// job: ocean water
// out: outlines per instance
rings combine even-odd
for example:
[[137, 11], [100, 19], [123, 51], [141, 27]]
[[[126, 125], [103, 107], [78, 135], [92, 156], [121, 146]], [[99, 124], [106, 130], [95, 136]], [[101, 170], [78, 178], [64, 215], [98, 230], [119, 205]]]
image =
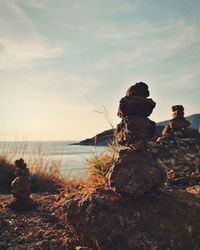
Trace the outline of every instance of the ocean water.
[[17, 158], [21, 157], [28, 162], [32, 159], [40, 159], [40, 157], [47, 162], [56, 161], [54, 162], [59, 163], [61, 171], [64, 176], [68, 176], [72, 178], [78, 178], [86, 176], [88, 172], [86, 160], [94, 154], [98, 154], [103, 152], [107, 150], [107, 147], [99, 146], [89, 146], [69, 145], [76, 142], [74, 141], [50, 141], [46, 142], [32, 141], [23, 142], [0, 142], [0, 154], [4, 154], [8, 155], [12, 158]]

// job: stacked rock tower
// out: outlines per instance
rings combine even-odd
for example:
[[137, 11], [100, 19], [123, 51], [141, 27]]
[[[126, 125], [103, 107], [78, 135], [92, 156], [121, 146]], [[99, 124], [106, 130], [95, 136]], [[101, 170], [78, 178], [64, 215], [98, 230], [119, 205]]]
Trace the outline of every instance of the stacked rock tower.
[[148, 86], [143, 82], [139, 82], [129, 88], [127, 92], [125, 97], [121, 99], [118, 112], [118, 116], [122, 119], [121, 123], [117, 125], [117, 138], [120, 145], [127, 146], [133, 149], [137, 149], [142, 148], [145, 146], [147, 140], [153, 137], [155, 130], [155, 122], [154, 122], [147, 118], [152, 112], [156, 105], [156, 103], [151, 99], [147, 98], [149, 94]]
[[29, 210], [34, 208], [36, 204], [35, 203], [30, 197], [31, 191], [31, 184], [29, 174], [29, 169], [28, 169], [26, 164], [22, 158], [19, 158], [21, 159], [15, 161], [15, 173], [16, 177], [11, 184], [12, 189], [12, 193], [15, 198], [15, 200], [10, 204], [10, 208], [11, 208], [14, 210]]
[[137, 197], [149, 191], [160, 183], [163, 173], [156, 165], [151, 158], [146, 149], [147, 141], [153, 137], [155, 129], [155, 123], [148, 118], [157, 104], [152, 99], [148, 98], [149, 94], [148, 86], [144, 82], [139, 82], [129, 88], [125, 97], [120, 100], [118, 115], [122, 119], [121, 123], [117, 125], [117, 139], [119, 144], [126, 147], [126, 148], [120, 151], [118, 158], [112, 167], [108, 175], [109, 185], [119, 193], [123, 193]]
[[190, 131], [188, 127], [190, 126], [190, 122], [185, 119], [184, 116], [184, 107], [181, 105], [175, 105], [173, 106], [172, 107], [172, 119], [169, 123], [164, 129], [162, 133], [162, 136], [167, 139], [168, 137], [169, 139], [176, 138], [185, 138], [190, 137]]

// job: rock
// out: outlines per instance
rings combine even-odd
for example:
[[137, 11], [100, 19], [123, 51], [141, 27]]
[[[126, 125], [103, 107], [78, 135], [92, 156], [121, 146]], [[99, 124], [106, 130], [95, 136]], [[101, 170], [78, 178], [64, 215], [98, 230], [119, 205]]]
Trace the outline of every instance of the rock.
[[[149, 143], [147, 147], [147, 151], [149, 152], [151, 156], [157, 163], [161, 167], [167, 171], [173, 170], [175, 173], [175, 178], [187, 176], [197, 171], [200, 175], [200, 152], [199, 148], [200, 144], [200, 140], [198, 139], [188, 138], [184, 138], [180, 139], [176, 138], [177, 139], [165, 140], [161, 141], [158, 143]], [[164, 163], [165, 167], [163, 167], [162, 163]]]
[[141, 96], [126, 96], [120, 100], [120, 103], [118, 112], [118, 116], [121, 118], [123, 118], [132, 115], [147, 117], [151, 114], [156, 104], [155, 103], [152, 99], [148, 99]]
[[144, 143], [144, 144], [154, 136], [156, 124], [154, 122], [147, 118], [139, 116], [131, 116], [131, 117], [123, 119], [117, 126], [117, 139], [119, 144], [124, 146], [128, 146], [132, 148], [137, 148], [138, 141], [139, 143]]
[[15, 173], [16, 177], [11, 184], [12, 189], [12, 193], [15, 198], [15, 199], [9, 206], [11, 209], [16, 210], [30, 210], [34, 208], [35, 208], [36, 205], [34, 201], [30, 198], [31, 190], [31, 185], [29, 175], [29, 171], [26, 164], [25, 164], [23, 159], [21, 157], [20, 159], [15, 161]]
[[185, 119], [184, 116], [184, 107], [181, 105], [175, 105], [173, 106], [172, 107], [172, 120], [169, 121], [168, 125], [166, 125], [162, 132], [162, 137], [160, 137], [158, 138], [158, 142], [162, 140], [176, 138], [184, 138], [191, 137], [192, 135], [192, 131], [191, 131], [187, 128], [190, 126], [190, 122]]
[[91, 248], [80, 246], [78, 246], [74, 249], [77, 250], [93, 250]]
[[148, 97], [150, 93], [149, 94], [148, 85], [142, 82], [138, 82], [140, 83], [137, 83], [129, 88], [126, 93], [126, 96], [137, 96]]
[[128, 149], [120, 151], [118, 158], [114, 163], [108, 174], [108, 182], [111, 188], [114, 188], [115, 191], [121, 194], [131, 195], [131, 196], [136, 198], [141, 196], [145, 193], [150, 191], [161, 183], [164, 175], [162, 170], [156, 164], [146, 151], [147, 141], [154, 136], [155, 128], [155, 123], [147, 118], [151, 113], [156, 103], [151, 99], [144, 97], [149, 95], [148, 86], [143, 83], [137, 83], [128, 89], [126, 96], [121, 99], [118, 114], [122, 119], [121, 123], [117, 125], [117, 139], [119, 144], [128, 147]]
[[200, 195], [200, 185], [193, 185], [195, 186], [191, 186], [187, 188], [186, 187], [187, 192], [197, 195]]
[[130, 87], [127, 92], [125, 97], [121, 99], [118, 111], [118, 116], [122, 118], [122, 122], [117, 125], [117, 131], [116, 135], [119, 145], [127, 146], [135, 150], [140, 148], [144, 148], [147, 140], [150, 140], [154, 136], [155, 130], [155, 123], [147, 118], [152, 112], [156, 104], [153, 100], [145, 97], [149, 95], [148, 86], [141, 82]]
[[69, 199], [64, 206], [64, 210], [68, 220], [78, 234], [82, 244], [93, 249], [97, 249], [106, 250], [110, 249], [127, 250], [140, 249], [145, 250], [154, 249], [158, 250], [169, 249], [171, 250], [176, 249], [200, 249], [200, 199], [191, 194], [178, 191], [168, 191], [163, 189], [148, 193], [135, 200], [128, 196], [122, 196], [108, 189], [97, 189], [92, 193], [87, 195], [76, 197], [76, 199]]
[[129, 149], [124, 150], [120, 150], [118, 158], [111, 169], [108, 175], [109, 184], [113, 189], [119, 193], [131, 195], [133, 197], [138, 197], [142, 195], [147, 192], [149, 192], [155, 187], [159, 186], [161, 182], [164, 175], [160, 168], [157, 167], [148, 154], [148, 153], [138, 150], [133, 151]]

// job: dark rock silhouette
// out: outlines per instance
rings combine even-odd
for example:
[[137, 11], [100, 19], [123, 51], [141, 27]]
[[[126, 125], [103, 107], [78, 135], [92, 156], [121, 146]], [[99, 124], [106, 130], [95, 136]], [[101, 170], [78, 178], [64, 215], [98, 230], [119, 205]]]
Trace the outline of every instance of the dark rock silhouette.
[[171, 250], [184, 249], [189, 249], [200, 250], [200, 222], [200, 200], [193, 195], [185, 192], [161, 190], [145, 194], [138, 199], [133, 199], [129, 196], [123, 196], [111, 190], [102, 188], [95, 190], [91, 193], [68, 200], [65, 205], [64, 208], [68, 220], [78, 234], [83, 245], [90, 247], [95, 250], [106, 250], [110, 249], [127, 250], [148, 250], [152, 249], [161, 250], [167, 249]]
[[184, 107], [181, 105], [175, 105], [173, 106], [172, 107], [172, 119], [165, 127], [162, 132], [162, 137], [158, 139], [158, 141], [162, 139], [181, 138], [186, 138], [191, 137], [191, 133], [192, 134], [188, 127], [190, 126], [190, 122], [185, 119], [184, 116]]
[[144, 146], [147, 140], [153, 137], [155, 130], [155, 122], [154, 122], [147, 118], [152, 112], [156, 104], [152, 99], [145, 98], [149, 95], [148, 87], [144, 82], [139, 82], [129, 88], [127, 92], [125, 97], [121, 99], [118, 112], [118, 116], [122, 119], [121, 123], [117, 125], [117, 138], [120, 145], [126, 146], [130, 147], [134, 149], [140, 148]]
[[153, 137], [155, 129], [155, 123], [147, 118], [151, 113], [156, 104], [152, 99], [148, 99], [146, 98], [149, 94], [148, 86], [144, 83], [140, 82], [129, 88], [125, 97], [121, 99], [119, 107], [118, 115], [122, 118], [122, 122], [117, 127], [117, 137], [119, 144], [120, 144], [129, 148], [126, 150], [120, 150], [118, 158], [112, 167], [108, 175], [108, 179], [110, 186], [120, 193], [124, 193], [136, 197], [138, 197], [149, 191], [154, 187], [159, 185], [164, 175], [161, 169], [159, 169], [146, 150], [146, 143], [149, 138]]
[[109, 182], [110, 186], [114, 188], [118, 192], [122, 194], [128, 194], [136, 198], [151, 190], [154, 187], [158, 187], [161, 182], [163, 174], [162, 170], [159, 170], [158, 165], [153, 161], [148, 153], [144, 151], [138, 150], [134, 151], [130, 149], [120, 150], [118, 158], [112, 168], [109, 175]]
[[15, 198], [15, 200], [10, 204], [10, 208], [11, 208], [14, 210], [29, 210], [34, 208], [36, 204], [35, 203], [30, 197], [31, 191], [31, 185], [29, 177], [29, 171], [26, 164], [22, 158], [19, 158], [21, 159], [15, 161], [15, 173], [16, 177], [11, 184], [12, 189], [12, 193]]

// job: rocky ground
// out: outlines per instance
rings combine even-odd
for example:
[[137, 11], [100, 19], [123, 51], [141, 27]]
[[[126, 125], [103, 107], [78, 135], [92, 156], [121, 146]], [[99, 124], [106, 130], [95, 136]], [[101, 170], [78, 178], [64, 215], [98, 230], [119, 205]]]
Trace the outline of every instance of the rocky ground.
[[11, 211], [7, 206], [13, 199], [11, 195], [0, 195], [0, 250], [13, 250], [46, 249], [44, 250], [53, 249], [61, 250], [64, 249], [75, 249], [74, 245], [78, 245], [75, 234], [63, 218], [62, 208], [61, 207], [65, 198], [63, 194], [63, 196], [44, 194], [35, 194], [31, 196], [38, 203], [37, 209], [28, 212], [18, 213]]
[[187, 191], [168, 188], [163, 188], [146, 193], [139, 198], [135, 199], [129, 196], [121, 195], [108, 188], [99, 188], [88, 194], [85, 194], [68, 200], [64, 206], [67, 218], [79, 236], [83, 245], [95, 250], [99, 249], [104, 250], [162, 250], [166, 249], [171, 250], [200, 250], [200, 226], [199, 222], [200, 218], [200, 209], [199, 186], [189, 187]]
[[[61, 249], [69, 250], [76, 249], [76, 246], [81, 245], [85, 242], [80, 243], [77, 238], [76, 234], [73, 230], [68, 224], [68, 221], [66, 221], [66, 217], [63, 213], [63, 206], [67, 198], [63, 195], [52, 195], [45, 193], [42, 194], [33, 194], [32, 197], [38, 204], [37, 209], [28, 212], [18, 213], [11, 211], [8, 207], [8, 205], [13, 199], [11, 195], [0, 195], [0, 250], [28, 250], [32, 249], [35, 250], [46, 249], [44, 250], [52, 249], [63, 250]], [[200, 185], [196, 185], [185, 188], [188, 192], [195, 194], [199, 197], [200, 191]], [[75, 221], [77, 219], [74, 217]]]

